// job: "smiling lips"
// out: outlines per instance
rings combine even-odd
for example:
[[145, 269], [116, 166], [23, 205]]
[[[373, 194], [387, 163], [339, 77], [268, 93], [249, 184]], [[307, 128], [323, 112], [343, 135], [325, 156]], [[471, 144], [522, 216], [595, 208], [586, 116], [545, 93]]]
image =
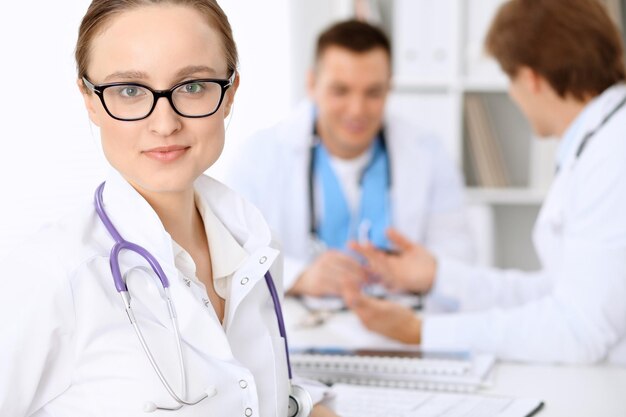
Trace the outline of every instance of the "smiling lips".
[[142, 152], [147, 156], [158, 161], [163, 162], [171, 162], [179, 158], [186, 153], [186, 151], [190, 148], [189, 146], [173, 145], [172, 146], [158, 147]]

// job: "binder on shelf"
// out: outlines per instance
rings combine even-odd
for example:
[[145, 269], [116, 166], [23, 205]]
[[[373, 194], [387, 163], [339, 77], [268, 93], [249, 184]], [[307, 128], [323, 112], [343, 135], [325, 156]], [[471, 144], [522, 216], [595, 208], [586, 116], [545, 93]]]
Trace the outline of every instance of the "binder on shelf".
[[457, 31], [456, 18], [457, 10], [453, 2], [447, 1], [417, 0], [395, 0], [394, 5], [393, 28], [394, 50], [394, 75], [400, 78], [425, 81], [440, 81], [446, 84], [454, 75], [454, 55], [455, 35]]
[[299, 376], [316, 380], [327, 384], [342, 383], [403, 388], [463, 392], [473, 392], [487, 384], [489, 375], [495, 361], [492, 355], [474, 355], [464, 352], [429, 352], [409, 350], [372, 350], [364, 349], [350, 350], [338, 348], [296, 350], [290, 354], [291, 366]]
[[468, 134], [468, 145], [470, 156], [470, 160], [479, 186], [486, 187], [505, 187], [509, 185], [508, 176], [505, 167], [502, 151], [487, 110], [481, 98], [478, 95], [470, 94], [466, 96], [465, 105], [465, 109]]

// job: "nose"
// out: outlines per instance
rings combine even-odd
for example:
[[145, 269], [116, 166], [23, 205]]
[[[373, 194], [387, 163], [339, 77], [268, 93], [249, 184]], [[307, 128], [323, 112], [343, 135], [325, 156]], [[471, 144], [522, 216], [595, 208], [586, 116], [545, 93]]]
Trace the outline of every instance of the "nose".
[[354, 94], [350, 99], [348, 105], [349, 114], [354, 117], [359, 117], [364, 115], [366, 107], [366, 99], [363, 95]]
[[157, 102], [153, 112], [148, 118], [150, 130], [155, 134], [165, 137], [171, 135], [182, 128], [181, 117], [174, 110], [166, 97], [160, 97]]

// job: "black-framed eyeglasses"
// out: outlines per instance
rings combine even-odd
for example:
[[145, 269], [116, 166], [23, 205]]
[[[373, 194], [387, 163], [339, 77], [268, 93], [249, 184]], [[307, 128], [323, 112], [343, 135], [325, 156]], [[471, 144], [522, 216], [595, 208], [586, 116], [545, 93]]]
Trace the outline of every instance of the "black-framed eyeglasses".
[[215, 79], [209, 78], [189, 80], [177, 84], [167, 90], [155, 90], [142, 84], [130, 82], [119, 82], [96, 85], [89, 81], [86, 77], [82, 77], [84, 85], [98, 96], [105, 110], [112, 118], [122, 121], [135, 121], [145, 119], [153, 112], [159, 98], [166, 97], [173, 109], [178, 115], [189, 118], [201, 118], [210, 116], [218, 110], [223, 100], [226, 90], [233, 85], [236, 74], [235, 70], [229, 79]]

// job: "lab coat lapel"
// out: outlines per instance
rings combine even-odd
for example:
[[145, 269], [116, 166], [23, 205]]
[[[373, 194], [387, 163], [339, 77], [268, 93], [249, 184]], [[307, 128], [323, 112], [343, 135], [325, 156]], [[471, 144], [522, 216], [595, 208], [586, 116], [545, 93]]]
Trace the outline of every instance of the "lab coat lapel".
[[265, 285], [264, 275], [277, 258], [279, 251], [270, 247], [271, 241], [271, 232], [269, 228], [258, 209], [222, 184], [209, 177], [202, 176], [196, 182], [196, 189], [201, 196], [211, 196], [202, 200], [208, 206], [235, 238], [250, 255], [241, 267], [233, 274], [229, 292], [224, 320], [227, 327], [232, 323], [239, 307], [250, 295], [257, 285]]
[[[193, 293], [199, 289], [186, 285], [183, 280], [179, 278], [177, 270], [171, 265], [159, 261], [170, 281], [170, 295], [172, 299], [182, 342], [190, 346], [198, 352], [206, 352], [210, 350], [212, 355], [225, 359], [231, 358], [232, 354], [225, 337], [215, 337], [223, 332], [221, 325], [216, 319], [210, 304], [206, 305]], [[145, 267], [136, 267], [132, 267], [127, 277], [127, 284], [132, 295], [132, 306], [141, 328], [145, 328], [148, 320], [152, 320], [173, 331], [173, 325], [170, 318], [163, 292], [155, 275]], [[140, 259], [135, 259], [133, 263], [137, 265]]]
[[[249, 257], [241, 268], [239, 268], [233, 276], [231, 286], [226, 314], [225, 323], [227, 326], [232, 323], [239, 307], [253, 291], [257, 285], [267, 286], [264, 277], [278, 256], [279, 251], [268, 246], [256, 249]], [[267, 291], [269, 295], [269, 288]]]
[[[281, 169], [283, 174], [278, 177], [282, 182], [272, 194], [276, 198], [281, 207], [275, 207], [274, 212], [280, 213], [281, 218], [275, 220], [285, 225], [280, 229], [287, 231], [291, 235], [291, 239], [284, 239], [293, 243], [297, 247], [291, 248], [292, 253], [310, 254], [310, 205], [309, 184], [311, 148], [313, 140], [314, 106], [306, 100], [295, 109], [293, 118], [289, 118], [287, 123], [281, 126], [282, 130], [278, 137], [287, 138], [279, 152], [286, 152], [285, 157], [279, 159], [287, 162]], [[289, 215], [285, 215], [284, 207], [289, 207]]]
[[[113, 225], [124, 239], [142, 247], [155, 257], [164, 271], [170, 284], [177, 279], [177, 275], [172, 271], [173, 260], [172, 243], [170, 235], [164, 229], [161, 222], [156, 213], [143, 197], [116, 171], [111, 169], [108, 174], [103, 194], [103, 206]], [[144, 319], [155, 320], [165, 327], [171, 327], [169, 316], [163, 296], [164, 292], [160, 281], [145, 260], [136, 253], [126, 250], [121, 252], [119, 257], [120, 267], [131, 297], [131, 305], [139, 320]], [[110, 247], [115, 243], [107, 231]]]
[[[424, 152], [409, 151], [411, 147], [419, 146], [416, 142], [417, 136], [406, 131], [408, 127], [399, 120], [385, 120], [385, 131], [387, 142], [387, 150], [391, 167], [392, 187], [390, 191], [391, 211], [391, 222], [392, 226], [401, 230], [411, 239], [421, 239], [423, 225], [415, 221], [416, 218], [423, 218], [423, 213], [419, 215], [428, 204], [423, 203], [429, 188], [425, 186], [430, 182], [430, 165], [434, 162], [423, 158]], [[393, 204], [393, 202], [402, 202], [402, 204]]]
[[221, 324], [215, 314], [213, 307], [208, 300], [204, 301], [199, 293], [195, 294], [200, 289], [191, 284], [188, 287], [183, 280], [177, 280], [177, 282], [171, 286], [171, 294], [174, 302], [182, 340], [198, 352], [211, 352], [211, 356], [226, 360], [232, 358], [232, 353]]
[[[104, 192], [104, 201], [105, 209], [111, 220], [123, 238], [144, 248], [156, 258], [167, 277], [181, 335], [183, 341], [201, 352], [208, 352], [207, 347], [212, 345], [211, 352], [226, 358], [231, 355], [225, 338], [210, 337], [223, 331], [219, 322], [212, 317], [211, 305], [205, 306], [200, 295], [193, 293], [195, 289], [187, 286], [181, 278], [175, 266], [171, 236], [165, 230], [156, 213], [137, 191], [116, 172], [112, 170], [108, 177]], [[156, 321], [165, 327], [171, 329], [172, 325], [167, 308], [161, 283], [146, 261], [133, 252], [123, 251], [120, 256], [120, 262], [131, 297], [131, 304], [141, 327], [144, 320]]]

